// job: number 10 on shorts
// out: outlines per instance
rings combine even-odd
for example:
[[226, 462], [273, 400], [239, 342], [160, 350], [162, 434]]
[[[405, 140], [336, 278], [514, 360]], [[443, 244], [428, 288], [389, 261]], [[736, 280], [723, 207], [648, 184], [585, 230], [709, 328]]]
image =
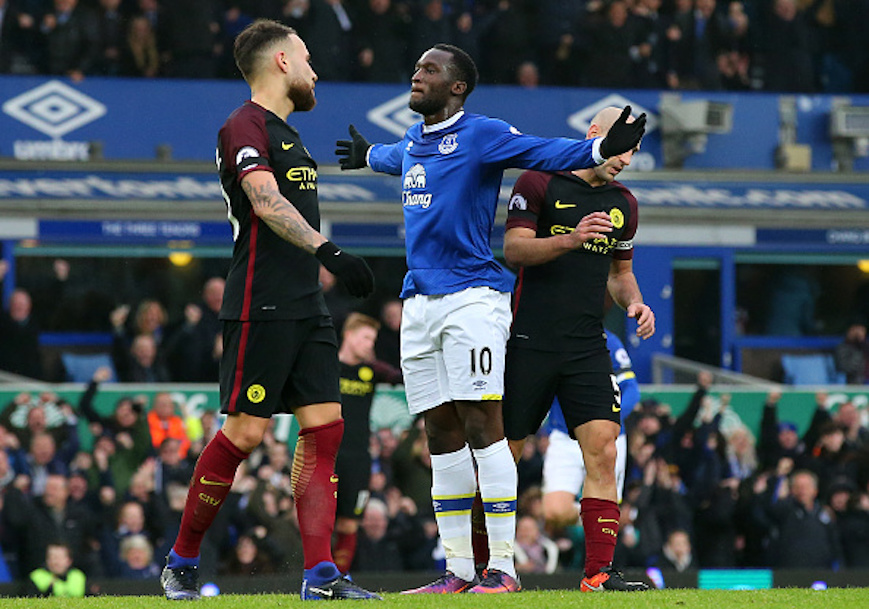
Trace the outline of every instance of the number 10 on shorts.
[[492, 350], [488, 347], [483, 347], [478, 353], [476, 348], [470, 349], [470, 365], [471, 375], [476, 376], [478, 369], [481, 374], [486, 375], [490, 374], [492, 367]]

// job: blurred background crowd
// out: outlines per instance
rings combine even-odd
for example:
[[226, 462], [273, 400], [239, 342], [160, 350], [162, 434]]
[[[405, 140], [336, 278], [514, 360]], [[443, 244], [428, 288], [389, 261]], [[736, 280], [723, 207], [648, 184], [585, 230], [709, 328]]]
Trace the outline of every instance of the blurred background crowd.
[[862, 31], [869, 18], [868, 0], [0, 0], [0, 73], [67, 75], [77, 80], [88, 76], [207, 78], [237, 78], [232, 58], [233, 37], [256, 17], [275, 18], [297, 29], [307, 43], [321, 81], [408, 82], [414, 61], [436, 42], [450, 42], [467, 50], [479, 64], [483, 83], [631, 88], [829, 92], [869, 92], [869, 50]]
[[[0, 314], [0, 370], [51, 382], [74, 381], [87, 382], [91, 373], [78, 377], [64, 351], [100, 351], [115, 370], [114, 380], [125, 382], [216, 382], [221, 347], [219, 314], [227, 265], [226, 259], [198, 257], [180, 268], [166, 258], [60, 258], [20, 256], [16, 261], [15, 289]], [[756, 265], [739, 275], [737, 325], [740, 334], [792, 337], [823, 335], [841, 338], [839, 344], [831, 351], [838, 383], [861, 385], [869, 381], [869, 343], [866, 330], [869, 317], [869, 281], [861, 280], [850, 302], [843, 302], [835, 287], [843, 280], [834, 267], [790, 267], [786, 265]], [[377, 284], [376, 293], [364, 301], [355, 300], [329, 272], [321, 268], [320, 281], [337, 329], [351, 311], [357, 310], [382, 321], [377, 357], [398, 368], [398, 335], [401, 305], [397, 298], [406, 267], [403, 257], [370, 257]], [[714, 340], [718, 319], [695, 311], [715, 310], [718, 292], [702, 289], [694, 309], [676, 312], [689, 327], [693, 346], [683, 347], [682, 357], [714, 365], [720, 357]], [[616, 306], [607, 320], [619, 334], [619, 311]], [[0, 259], [0, 288], [4, 287], [9, 266]], [[64, 343], [72, 337], [84, 338], [84, 344]], [[783, 381], [783, 370], [766, 378]], [[57, 334], [58, 346], [44, 339]]]
[[[869, 22], [869, 0], [77, 0], [0, 0], [0, 73], [92, 77], [238, 78], [231, 54], [232, 38], [255, 17], [272, 17], [295, 27], [306, 41], [321, 81], [407, 82], [419, 54], [436, 42], [451, 42], [469, 51], [480, 67], [483, 83], [628, 88], [834, 92], [869, 92], [869, 50], [862, 31]], [[33, 572], [78, 569], [91, 581], [107, 578], [157, 579], [161, 562], [177, 532], [194, 461], [221, 424], [219, 415], [186, 412], [169, 392], [119, 398], [112, 412], [97, 412], [92, 403], [105, 382], [215, 384], [222, 347], [219, 315], [226, 259], [200, 259], [184, 270], [157, 259], [124, 259], [124, 272], [103, 258], [73, 260], [21, 257], [8, 304], [0, 313], [0, 370], [46, 381], [74, 380], [73, 371], [40, 340], [48, 332], [77, 332], [106, 339], [94, 346], [106, 357], [78, 398], [66, 401], [49, 392], [24, 392], [0, 407], [0, 580], [34, 584]], [[645, 399], [626, 421], [630, 452], [616, 559], [617, 566], [683, 570], [731, 566], [869, 568], [869, 433], [854, 402], [836, 404], [818, 393], [816, 415], [803, 433], [777, 409], [778, 394], [767, 395], [759, 430], [744, 424], [728, 406], [728, 395], [708, 393], [709, 378], [701, 377], [689, 409], [675, 417], [669, 405]], [[363, 515], [353, 571], [435, 570], [443, 565], [430, 499], [431, 469], [425, 435], [416, 424], [370, 430], [371, 496]], [[239, 471], [228, 500], [206, 537], [203, 582], [216, 574], [297, 573], [303, 560], [290, 483], [292, 450], [274, 431]], [[814, 304], [838, 297], [835, 289], [820, 290], [805, 276], [775, 284], [760, 272], [747, 278], [738, 321], [744, 332], [800, 336], [824, 331], [843, 335], [835, 360], [850, 385], [867, 382], [867, 329], [869, 283], [864, 283], [845, 317], [838, 301], [823, 328]], [[544, 521], [541, 481], [547, 437], [542, 433], [528, 441], [521, 463], [516, 549], [520, 573], [582, 568], [582, 528], [552, 529]], [[365, 304], [354, 300], [324, 271], [320, 280], [338, 329], [351, 311], [360, 310], [382, 320], [375, 356], [397, 367], [401, 303], [394, 298], [404, 272], [403, 259], [372, 259], [379, 292]], [[782, 300], [770, 317], [764, 283]], [[9, 270], [0, 259], [0, 285]]]
[[[708, 395], [709, 378], [702, 375], [689, 408], [674, 418], [667, 404], [645, 399], [626, 420], [630, 452], [616, 558], [618, 565], [682, 571], [713, 567], [758, 567], [836, 569], [869, 567], [869, 429], [861, 425], [858, 410], [849, 401], [830, 411], [826, 394], [817, 394], [817, 408], [809, 427], [800, 435], [795, 424], [777, 415], [778, 393], [767, 395], [758, 437], [728, 408], [727, 394]], [[110, 372], [101, 368], [75, 404], [49, 393], [21, 393], [0, 412], [0, 537], [5, 581], [24, 580], [45, 563], [48, 546], [67, 547], [73, 565], [91, 580], [104, 578], [157, 579], [160, 563], [177, 532], [196, 455], [221, 425], [214, 412], [192, 417], [166, 393], [156, 393], [150, 402], [134, 395], [117, 400], [113, 413], [98, 414], [91, 402]], [[431, 462], [420, 421], [405, 428], [374, 428], [370, 434], [370, 499], [362, 515], [353, 572], [442, 569], [443, 552], [438, 542], [430, 498]], [[240, 469], [218, 524], [210, 529], [203, 549], [205, 577], [296, 572], [301, 568], [302, 552], [291, 489], [292, 454], [286, 442], [272, 432]], [[529, 441], [519, 466], [517, 569], [525, 573], [547, 573], [583, 565], [582, 527], [555, 529], [546, 527], [541, 487], [542, 463], [549, 439], [542, 433]], [[79, 421], [93, 438], [91, 449], [83, 450]]]
[[[151, 399], [133, 395], [119, 399], [110, 413], [97, 412], [92, 403], [101, 386], [115, 376], [131, 382], [194, 381], [215, 382], [220, 349], [218, 313], [224, 280], [212, 276], [201, 285], [200, 298], [185, 305], [177, 320], [171, 320], [157, 298], [110, 308], [105, 325], [111, 331], [113, 356], [106, 367], [97, 369], [78, 398], [66, 401], [49, 392], [22, 392], [0, 410], [0, 514], [1, 578], [28, 582], [28, 575], [46, 564], [47, 550], [69, 552], [71, 564], [89, 578], [158, 578], [159, 564], [177, 532], [191, 472], [198, 453], [220, 426], [220, 415], [186, 412], [169, 392], [156, 392]], [[626, 420], [630, 451], [616, 560], [618, 566], [688, 570], [702, 567], [749, 566], [831, 568], [869, 567], [869, 433], [854, 402], [841, 403], [832, 409], [826, 395], [818, 393], [813, 421], [803, 433], [777, 410], [778, 393], [767, 395], [758, 434], [728, 408], [729, 395], [708, 393], [711, 377], [701, 372], [691, 405], [676, 417], [667, 404], [645, 399]], [[362, 516], [353, 572], [435, 570], [443, 559], [430, 501], [431, 463], [420, 421], [410, 425], [346, 431], [370, 434], [371, 471], [370, 500]], [[290, 483], [292, 452], [285, 439], [272, 432], [239, 471], [229, 499], [205, 539], [204, 582], [215, 573], [240, 575], [297, 572], [303, 560]], [[548, 442], [543, 432], [529, 441], [519, 467], [517, 561], [520, 572], [542, 573], [583, 566], [582, 527], [548, 528], [543, 513], [542, 464]], [[372, 356], [397, 366], [401, 302], [386, 298], [378, 305], [383, 325]], [[321, 277], [338, 327], [358, 303], [335, 295], [332, 277]], [[32, 318], [28, 291], [15, 291], [4, 323], [15, 325], [19, 306]], [[23, 362], [25, 322], [13, 344], [4, 330], [1, 346]], [[66, 260], [54, 260], [59, 282], [70, 272]]]

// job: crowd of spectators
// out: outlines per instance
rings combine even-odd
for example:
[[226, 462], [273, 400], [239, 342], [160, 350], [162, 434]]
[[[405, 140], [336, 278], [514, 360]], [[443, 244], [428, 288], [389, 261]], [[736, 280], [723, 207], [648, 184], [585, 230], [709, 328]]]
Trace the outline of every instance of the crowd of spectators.
[[816, 410], [803, 436], [798, 435], [796, 424], [780, 416], [778, 405], [781, 395], [773, 391], [765, 399], [758, 440], [728, 407], [728, 395], [708, 396], [710, 377], [702, 378], [688, 408], [674, 420], [666, 405], [645, 400], [627, 420], [630, 456], [617, 557], [625, 566], [658, 566], [662, 568], [758, 567], [835, 569], [866, 567], [869, 555], [869, 433], [854, 402], [846, 402], [831, 410], [828, 395], [816, 393]]
[[[749, 567], [829, 569], [864, 568], [869, 564], [869, 432], [865, 415], [851, 400], [832, 408], [828, 395], [818, 392], [813, 418], [801, 437], [795, 424], [782, 416], [778, 405], [781, 395], [774, 392], [767, 395], [757, 438], [729, 407], [729, 395], [709, 395], [710, 376], [701, 375], [696, 392], [686, 410], [674, 418], [669, 406], [651, 399], [643, 401], [626, 421], [629, 455], [615, 563], [619, 566], [682, 571], [704, 568]], [[548, 541], [556, 543], [560, 567], [582, 568], [583, 558], [582, 527], [537, 532], [533, 523], [525, 522], [517, 531], [517, 569], [540, 573], [552, 551]], [[519, 492], [519, 522], [530, 517], [542, 524], [537, 485]], [[546, 442], [540, 437], [537, 450], [545, 450]], [[535, 557], [537, 561], [523, 562], [518, 557]], [[523, 469], [520, 463], [520, 490], [523, 486]], [[528, 551], [526, 539], [537, 540]], [[533, 450], [522, 459], [535, 460]]]
[[321, 81], [408, 82], [414, 62], [425, 49], [440, 41], [456, 44], [469, 52], [481, 68], [483, 82], [504, 84], [639, 88], [821, 92], [869, 91], [869, 52], [861, 31], [869, 19], [869, 0], [0, 0], [0, 73], [67, 75], [77, 80], [91, 75], [143, 77], [236, 78], [231, 49], [235, 35], [256, 17], [277, 19], [297, 29], [306, 41]]
[[[75, 566], [91, 581], [107, 578], [156, 579], [160, 571], [159, 565], [176, 536], [195, 459], [220, 426], [216, 413], [190, 413], [168, 393], [158, 392], [150, 400], [137, 396], [121, 397], [110, 414], [99, 413], [92, 404], [109, 371], [101, 368], [75, 404], [46, 391], [37, 395], [23, 391], [0, 411], [0, 573], [31, 589], [31, 574], [49, 569], [45, 561], [50, 547], [66, 547]], [[292, 456], [285, 438], [277, 438], [274, 425], [262, 445], [246, 460], [219, 515], [220, 523], [209, 531], [203, 547], [203, 576], [211, 579], [215, 574], [242, 575], [294, 572], [301, 569], [303, 556], [291, 488]], [[371, 485], [372, 499], [363, 519], [355, 566], [359, 570], [433, 570], [438, 566], [437, 533], [428, 492], [431, 483], [430, 458], [418, 425], [397, 436], [388, 428], [371, 435], [375, 469]]]
[[[157, 298], [111, 308], [105, 321], [111, 337], [115, 371], [99, 367], [78, 399], [67, 402], [50, 392], [22, 392], [0, 410], [0, 581], [5, 572], [33, 591], [54, 577], [48, 557], [71, 573], [64, 586], [77, 586], [79, 571], [92, 581], [102, 578], [154, 579], [177, 531], [195, 458], [221, 425], [216, 413], [186, 412], [159, 381], [216, 381], [223, 279], [206, 279], [198, 302], [186, 304], [174, 322]], [[710, 376], [700, 375], [697, 390], [686, 410], [675, 418], [666, 404], [644, 400], [625, 422], [630, 452], [616, 557], [618, 567], [657, 567], [682, 571], [704, 567], [779, 567], [860, 568], [869, 566], [869, 439], [864, 406], [852, 401], [834, 405], [821, 393], [811, 423], [802, 436], [778, 405], [780, 394], [768, 394], [757, 438], [730, 408], [728, 395], [709, 395]], [[406, 428], [379, 428], [371, 433], [371, 498], [362, 520], [353, 571], [435, 570], [444, 564], [430, 499], [431, 461], [420, 420]], [[301, 568], [301, 546], [291, 489], [292, 453], [274, 428], [242, 468], [203, 548], [205, 578], [218, 573], [242, 575], [293, 572]], [[520, 462], [516, 552], [519, 572], [534, 573], [582, 567], [582, 528], [546, 529], [543, 516], [542, 465], [549, 439], [545, 435], [529, 438]], [[15, 362], [21, 362], [34, 316], [27, 291], [16, 291], [4, 320], [15, 332]], [[151, 399], [133, 395], [120, 398], [109, 413], [96, 411], [93, 398], [113, 376], [154, 386]], [[401, 301], [386, 299], [380, 308], [384, 326], [375, 350], [382, 359], [396, 364]], [[56, 260], [50, 294], [59, 294], [70, 269], [64, 260]], [[326, 299], [339, 317], [354, 305], [330, 289]], [[9, 345], [5, 328], [0, 348]]]
[[[710, 377], [701, 377], [689, 406], [676, 418], [668, 406], [650, 399], [641, 403], [626, 421], [630, 453], [615, 561], [622, 567], [652, 567], [676, 571], [720, 567], [758, 567], [836, 569], [869, 567], [869, 432], [854, 402], [840, 403], [833, 409], [826, 394], [816, 394], [817, 406], [809, 426], [800, 437], [795, 424], [779, 416], [777, 392], [767, 395], [757, 439], [728, 407], [728, 395], [709, 395]], [[76, 568], [91, 581], [103, 578], [157, 579], [160, 561], [175, 538], [195, 458], [221, 424], [216, 414], [189, 413], [167, 393], [156, 393], [150, 401], [134, 396], [119, 398], [112, 413], [98, 413], [92, 404], [108, 371], [101, 369], [74, 404], [49, 393], [21, 393], [0, 412], [0, 542], [5, 572], [25, 585], [31, 573], [45, 573], [48, 547], [66, 546]], [[381, 428], [371, 432], [371, 496], [361, 522], [353, 572], [435, 570], [444, 564], [430, 501], [431, 461], [420, 420], [403, 429]], [[291, 488], [292, 453], [273, 427], [262, 444], [241, 468], [216, 525], [209, 530], [203, 548], [205, 577], [293, 572], [301, 568], [302, 552]], [[539, 479], [548, 440], [542, 435], [531, 440], [521, 462], [517, 528], [517, 569], [524, 573], [549, 573], [562, 568], [580, 568], [583, 562], [582, 526], [558, 530], [545, 528]]]
[[[205, 276], [192, 298], [178, 291], [158, 297], [151, 295], [147, 286], [134, 286], [124, 290], [114, 285], [88, 286], [88, 264], [57, 259], [46, 263], [45, 273], [21, 273], [6, 306], [0, 309], [0, 371], [49, 382], [87, 381], [90, 377], [75, 379], [73, 371], [66, 368], [63, 355], [78, 353], [105, 355], [113, 371], [110, 380], [133, 383], [217, 383], [222, 346], [222, 326], [219, 317], [225, 283], [223, 276]], [[341, 327], [346, 316], [356, 307], [364, 306], [366, 313], [376, 317], [381, 313], [378, 298], [363, 303], [352, 297], [331, 273], [322, 268], [320, 278], [325, 298], [337, 328]], [[378, 344], [378, 357], [398, 368], [398, 331], [402, 302], [393, 296], [384, 298], [382, 306], [383, 335]], [[45, 344], [44, 336], [55, 332], [73, 341], [55, 346]], [[6, 261], [0, 259], [0, 289], [4, 286], [9, 269]], [[147, 295], [125, 298], [121, 292]], [[388, 285], [391, 280], [381, 275], [378, 280]], [[177, 278], [165, 281], [173, 285]]]

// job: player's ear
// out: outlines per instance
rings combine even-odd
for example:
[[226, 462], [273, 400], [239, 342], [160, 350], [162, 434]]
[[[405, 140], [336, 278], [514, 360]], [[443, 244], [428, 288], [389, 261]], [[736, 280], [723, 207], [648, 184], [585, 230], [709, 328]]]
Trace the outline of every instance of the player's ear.
[[289, 62], [286, 51], [280, 50], [274, 53], [273, 58], [276, 64], [281, 71], [285, 73], [289, 71]]
[[600, 127], [597, 124], [593, 123], [589, 127], [587, 133], [587, 139], [590, 139], [602, 136]]
[[464, 81], [455, 81], [451, 88], [451, 92], [456, 95], [460, 96], [464, 95], [467, 88], [467, 83]]

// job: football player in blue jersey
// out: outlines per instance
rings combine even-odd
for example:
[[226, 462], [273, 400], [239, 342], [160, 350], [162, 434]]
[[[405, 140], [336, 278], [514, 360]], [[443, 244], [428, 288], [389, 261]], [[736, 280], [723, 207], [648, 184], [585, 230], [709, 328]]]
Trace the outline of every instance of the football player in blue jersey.
[[[371, 145], [351, 124], [351, 139], [336, 142], [341, 169], [371, 168], [376, 171], [401, 176], [408, 271], [400, 294], [404, 301], [401, 329], [401, 362], [411, 413], [423, 413], [433, 468], [432, 500], [447, 559], [447, 572], [435, 582], [408, 593], [502, 593], [520, 590], [513, 560], [517, 482], [516, 470], [504, 433], [501, 406], [506, 343], [511, 322], [510, 301], [515, 277], [495, 260], [489, 243], [504, 169], [512, 167], [552, 170], [593, 167], [636, 147], [644, 132], [645, 115], [630, 123], [628, 107], [605, 137], [583, 140], [529, 136], [503, 121], [464, 111], [464, 103], [478, 81], [477, 69], [469, 55], [453, 45], [438, 44], [421, 55], [411, 79], [410, 107], [424, 118], [409, 128], [401, 142]], [[481, 581], [476, 577], [471, 540], [471, 509], [479, 483], [489, 538], [489, 562]]]

